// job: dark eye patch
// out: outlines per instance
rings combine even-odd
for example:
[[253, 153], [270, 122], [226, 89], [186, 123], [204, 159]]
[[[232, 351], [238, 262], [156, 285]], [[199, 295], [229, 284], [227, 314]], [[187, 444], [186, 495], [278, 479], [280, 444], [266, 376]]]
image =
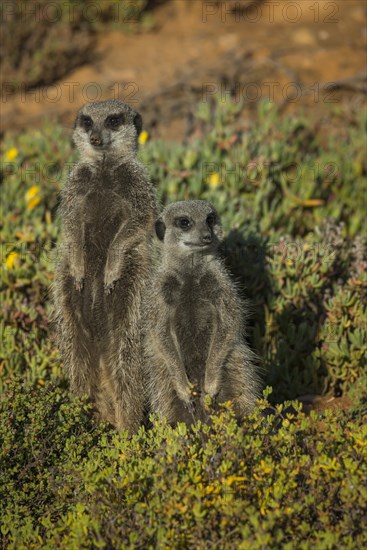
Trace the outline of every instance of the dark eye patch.
[[93, 125], [93, 121], [90, 116], [82, 115], [81, 120], [81, 126], [86, 130], [87, 130], [91, 129]]
[[216, 215], [213, 213], [211, 213], [207, 216], [206, 221], [206, 222], [209, 227], [213, 227], [216, 224], [217, 220]]
[[124, 115], [122, 114], [118, 114], [114, 115], [111, 115], [106, 118], [105, 123], [106, 127], [113, 129], [116, 129], [124, 123]]
[[189, 230], [192, 225], [192, 224], [191, 220], [187, 217], [180, 217], [175, 219], [175, 223], [176, 227], [177, 227], [184, 230]]

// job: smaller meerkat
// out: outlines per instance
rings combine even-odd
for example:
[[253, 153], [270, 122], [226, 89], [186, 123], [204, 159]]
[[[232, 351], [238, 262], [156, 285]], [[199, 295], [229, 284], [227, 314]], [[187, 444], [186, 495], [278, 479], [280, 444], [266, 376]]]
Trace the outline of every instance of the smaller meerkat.
[[243, 335], [244, 316], [243, 307], [234, 285], [221, 261], [216, 254], [222, 233], [219, 217], [213, 206], [205, 201], [194, 200], [174, 203], [168, 206], [156, 222], [156, 234], [163, 243], [163, 253], [161, 266], [153, 277], [146, 298], [145, 325], [145, 349], [147, 360], [149, 397], [152, 410], [172, 423], [179, 421], [190, 423], [198, 419], [206, 419], [204, 400], [206, 393], [218, 403], [231, 400], [237, 417], [252, 411], [259, 393], [260, 383], [254, 362], [254, 355], [245, 342]]

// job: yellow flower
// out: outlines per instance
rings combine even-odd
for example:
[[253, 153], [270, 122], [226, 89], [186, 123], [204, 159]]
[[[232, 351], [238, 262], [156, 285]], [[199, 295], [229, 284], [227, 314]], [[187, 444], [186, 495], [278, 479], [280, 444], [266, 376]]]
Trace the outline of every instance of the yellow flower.
[[218, 172], [214, 172], [208, 176], [207, 181], [208, 185], [213, 189], [215, 189], [219, 187], [221, 183], [220, 178], [220, 176]]
[[28, 209], [32, 209], [40, 203], [41, 197], [39, 196], [40, 188], [39, 186], [33, 185], [35, 186], [30, 187], [26, 193], [25, 196], [25, 201], [26, 199]]
[[38, 195], [28, 202], [27, 206], [29, 210], [31, 210], [36, 207], [39, 203], [41, 199]]
[[7, 161], [11, 161], [15, 159], [18, 155], [18, 151], [15, 147], [11, 147], [5, 154], [5, 158]]
[[11, 271], [14, 267], [18, 267], [20, 262], [20, 257], [18, 253], [13, 251], [9, 253], [5, 261], [6, 268]]
[[35, 185], [31, 187], [30, 187], [26, 193], [25, 196], [26, 201], [28, 202], [32, 199], [39, 193], [40, 189], [40, 187]]
[[142, 131], [140, 134], [138, 139], [139, 143], [139, 144], [143, 145], [148, 141], [149, 137], [149, 133], [146, 131]]
[[261, 468], [263, 473], [266, 474], [271, 472], [271, 468], [268, 466], [267, 466], [265, 461], [263, 460], [261, 460], [260, 464], [260, 468]]

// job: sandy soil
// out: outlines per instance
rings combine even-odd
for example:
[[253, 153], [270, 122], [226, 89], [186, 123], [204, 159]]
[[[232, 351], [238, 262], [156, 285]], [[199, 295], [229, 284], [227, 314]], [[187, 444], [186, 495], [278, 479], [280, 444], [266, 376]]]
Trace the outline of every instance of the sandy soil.
[[51, 87], [3, 98], [2, 111], [2, 125], [4, 129], [14, 128], [19, 129], [39, 125], [46, 116], [59, 118], [66, 127], [71, 127], [76, 109], [87, 101], [115, 97], [129, 102], [143, 113], [146, 128], [155, 136], [182, 141], [190, 136], [193, 116], [198, 102], [218, 96], [221, 101], [227, 101], [230, 94], [245, 99], [244, 114], [238, 124], [245, 125], [260, 98], [271, 97], [290, 113], [301, 106], [326, 113], [335, 105], [347, 103], [353, 107], [364, 102], [366, 95], [366, 4], [364, 0], [299, 0], [293, 3], [283, 0], [262, 2], [258, 0], [243, 2], [251, 6], [241, 13], [233, 14], [229, 11], [234, 2], [215, 3], [198, 0], [170, 0], [153, 11], [154, 25], [152, 30], [139, 34], [123, 34], [115, 30], [99, 36], [95, 48], [95, 62], [77, 69]]

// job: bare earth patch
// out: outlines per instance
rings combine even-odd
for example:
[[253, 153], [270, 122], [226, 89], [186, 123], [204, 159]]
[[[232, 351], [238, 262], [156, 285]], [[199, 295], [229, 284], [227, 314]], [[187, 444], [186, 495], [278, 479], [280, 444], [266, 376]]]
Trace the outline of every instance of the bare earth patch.
[[338, 104], [347, 103], [353, 108], [363, 103], [367, 91], [365, 62], [366, 32], [366, 6], [363, 0], [312, 1], [264, 3], [260, 0], [242, 3], [245, 9], [236, 13], [231, 13], [232, 2], [215, 3], [202, 1], [173, 0], [158, 6], [154, 11], [154, 25], [152, 30], [139, 34], [124, 34], [116, 30], [100, 35], [95, 45], [94, 62], [73, 71], [53, 86], [11, 96], [3, 96], [3, 129], [20, 129], [41, 124], [45, 117], [57, 117], [70, 128], [76, 108], [89, 100], [119, 97], [142, 111], [146, 127], [154, 136], [181, 141], [193, 133], [193, 119], [198, 101], [209, 101], [215, 96], [226, 102], [231, 95], [245, 100], [245, 108], [238, 126], [243, 127], [251, 116], [258, 101], [267, 97], [282, 104], [285, 111], [292, 112], [302, 106], [326, 114]]

